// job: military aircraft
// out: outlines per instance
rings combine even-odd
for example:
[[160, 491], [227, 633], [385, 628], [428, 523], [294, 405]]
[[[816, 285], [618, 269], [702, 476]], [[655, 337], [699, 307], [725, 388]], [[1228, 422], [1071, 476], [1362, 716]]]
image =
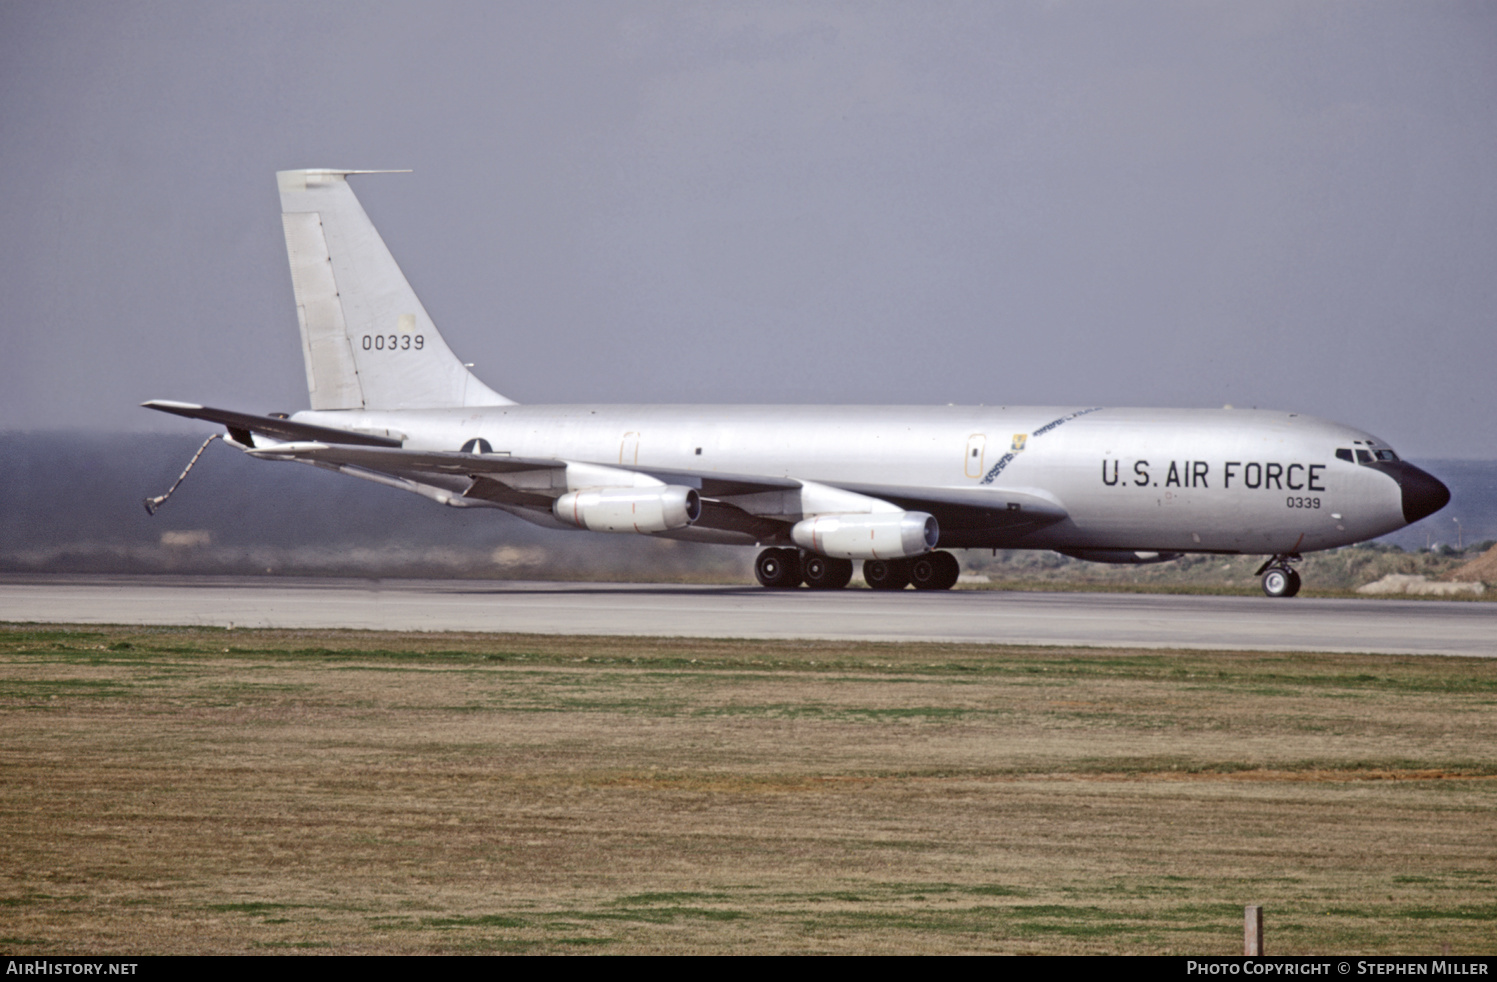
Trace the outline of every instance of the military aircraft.
[[[855, 559], [872, 589], [948, 589], [958, 581], [959, 562], [946, 548], [1043, 549], [1102, 563], [1158, 563], [1189, 553], [1263, 554], [1262, 587], [1270, 597], [1294, 597], [1302, 583], [1292, 564], [1304, 554], [1380, 536], [1439, 510], [1450, 500], [1447, 487], [1365, 431], [1288, 411], [1111, 408], [1094, 406], [1010, 407], [591, 405], [519, 405], [488, 387], [450, 350], [353, 193], [348, 177], [375, 171], [312, 169], [277, 174], [311, 410], [259, 415], [156, 399], [145, 407], [221, 424], [229, 444], [257, 458], [309, 464], [413, 492], [449, 506], [497, 508], [542, 526], [760, 546], [755, 575], [764, 587], [836, 589], [850, 583]], [[145, 502], [152, 513], [166, 495]]]

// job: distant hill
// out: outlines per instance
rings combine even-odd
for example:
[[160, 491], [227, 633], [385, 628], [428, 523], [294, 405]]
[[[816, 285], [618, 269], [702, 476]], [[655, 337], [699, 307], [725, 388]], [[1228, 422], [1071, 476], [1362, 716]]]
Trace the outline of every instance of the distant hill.
[[[256, 461], [219, 444], [212, 445], [177, 494], [153, 517], [146, 515], [141, 499], [166, 491], [203, 437], [72, 433], [0, 433], [0, 570], [132, 573], [166, 572], [261, 572], [383, 576], [473, 576], [667, 580], [684, 578], [752, 582], [753, 550], [703, 546], [637, 536], [612, 536], [541, 529], [494, 509], [450, 509], [400, 491], [302, 465]], [[1420, 461], [1453, 489], [1452, 503], [1434, 516], [1381, 540], [1409, 551], [1448, 544], [1497, 540], [1497, 461]]]
[[752, 551], [624, 535], [613, 536], [542, 529], [498, 510], [449, 508], [408, 493], [304, 465], [258, 461], [215, 442], [174, 496], [152, 517], [141, 502], [168, 489], [203, 438], [190, 436], [0, 433], [0, 570], [121, 573], [180, 572], [250, 573], [257, 572], [384, 576], [482, 576], [599, 579], [751, 579]]

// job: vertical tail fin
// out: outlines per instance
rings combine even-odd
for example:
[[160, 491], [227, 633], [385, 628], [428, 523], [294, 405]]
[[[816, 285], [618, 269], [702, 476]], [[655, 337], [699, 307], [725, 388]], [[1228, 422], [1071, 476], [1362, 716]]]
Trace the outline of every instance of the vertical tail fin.
[[475, 378], [450, 350], [347, 183], [347, 176], [370, 171], [316, 169], [277, 172], [284, 229], [302, 338], [311, 409], [404, 409], [504, 405], [512, 403]]

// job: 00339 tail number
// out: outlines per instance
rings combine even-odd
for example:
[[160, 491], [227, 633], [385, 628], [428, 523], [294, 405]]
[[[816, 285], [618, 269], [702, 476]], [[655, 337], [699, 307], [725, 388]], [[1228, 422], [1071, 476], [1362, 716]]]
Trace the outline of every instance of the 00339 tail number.
[[424, 346], [424, 336], [419, 334], [413, 335], [407, 334], [391, 335], [363, 335], [362, 340], [362, 350], [422, 350]]

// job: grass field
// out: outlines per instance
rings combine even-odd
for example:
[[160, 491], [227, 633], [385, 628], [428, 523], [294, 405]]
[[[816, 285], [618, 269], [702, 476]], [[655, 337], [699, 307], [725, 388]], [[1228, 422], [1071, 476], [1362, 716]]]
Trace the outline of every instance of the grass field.
[[[1163, 563], [1135, 566], [1100, 564], [1071, 559], [1054, 552], [1027, 550], [997, 550], [991, 555], [981, 550], [965, 550], [961, 555], [963, 570], [970, 575], [964, 589], [1092, 591], [1237, 595], [1262, 596], [1258, 572], [1267, 557], [1194, 554]], [[1376, 543], [1306, 554], [1297, 567], [1304, 580], [1303, 596], [1358, 598], [1357, 588], [1392, 574], [1419, 575], [1438, 581], [1478, 558], [1492, 545], [1483, 541], [1462, 552], [1446, 548], [1436, 551], [1407, 552]], [[1497, 589], [1489, 589], [1479, 596], [1460, 595], [1461, 600], [1497, 601]]]
[[254, 952], [1012, 952], [1241, 953], [1243, 904], [1265, 905], [1268, 953], [1497, 953], [1497, 660], [930, 645], [13, 626], [0, 627], [0, 949], [12, 954]]

